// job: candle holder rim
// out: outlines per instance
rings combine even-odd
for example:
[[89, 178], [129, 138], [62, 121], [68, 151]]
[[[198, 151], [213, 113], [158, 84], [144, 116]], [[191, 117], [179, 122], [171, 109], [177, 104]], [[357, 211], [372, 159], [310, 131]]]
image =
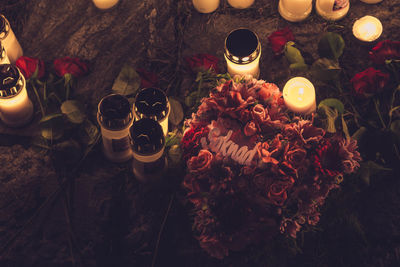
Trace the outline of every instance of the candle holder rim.
[[[21, 93], [26, 83], [25, 77], [22, 74], [18, 67], [14, 65], [10, 64], [0, 64], [0, 66], [5, 65], [9, 65], [13, 68], [17, 69], [19, 76], [15, 86], [12, 87], [8, 89], [9, 93], [4, 89], [0, 89], [0, 99], [10, 99], [14, 97], [15, 97]], [[12, 89], [15, 88], [14, 90]]]
[[[156, 121], [152, 119], [148, 118], [143, 118], [133, 122], [133, 123], [129, 130], [132, 152], [140, 156], [145, 157], [153, 155], [165, 149], [165, 146], [166, 142], [163, 130], [161, 124]], [[133, 134], [136, 125], [135, 124], [141, 123], [145, 123], [146, 121], [152, 123], [150, 124], [154, 124], [150, 127], [154, 127], [157, 129], [155, 129], [160, 135], [161, 142], [156, 145], [160, 147], [158, 149], [154, 149], [154, 151], [144, 153], [137, 150], [135, 144], [135, 139], [139, 137], [138, 136]]]
[[[4, 40], [8, 35], [10, 31], [10, 24], [6, 17], [2, 14], [0, 14], [0, 40]], [[2, 36], [3, 34], [4, 32], [4, 36]]]
[[[229, 33], [225, 39], [224, 44], [224, 55], [232, 62], [236, 64], [243, 65], [248, 64], [256, 60], [257, 58], [261, 53], [261, 43], [258, 36], [255, 32], [248, 28], [244, 27], [240, 27], [233, 30], [229, 32]], [[255, 36], [257, 41], [257, 45], [254, 51], [249, 55], [241, 57], [235, 55], [231, 53], [227, 47], [227, 40], [232, 33], [239, 30], [247, 30], [251, 32]], [[247, 57], [248, 57], [248, 60], [242, 60]], [[237, 59], [233, 58], [236, 57]]]
[[[119, 126], [111, 126], [111, 119], [105, 120], [104, 116], [101, 111], [101, 106], [104, 100], [110, 97], [115, 96], [120, 96], [126, 99], [129, 105], [129, 103], [128, 99], [124, 96], [119, 94], [113, 93], [103, 97], [100, 101], [98, 105], [97, 118], [98, 123], [107, 130], [112, 131], [120, 131], [130, 127], [133, 122], [134, 118], [133, 113], [131, 108], [130, 107], [130, 111], [125, 118], [119, 119], [113, 119], [121, 122]], [[109, 121], [109, 123], [106, 122]]]
[[[168, 98], [166, 94], [161, 88], [155, 87], [146, 87], [139, 90], [135, 97], [133, 106], [132, 111], [133, 109], [134, 114], [138, 119], [147, 118], [148, 118], [161, 122], [168, 118], [171, 111], [170, 102], [169, 104]], [[145, 114], [141, 112], [137, 109], [137, 105], [135, 104], [140, 93], [149, 89], [154, 89], [157, 91], [162, 93], [166, 100], [166, 106], [164, 111], [159, 114], [151, 114], [150, 116]]]

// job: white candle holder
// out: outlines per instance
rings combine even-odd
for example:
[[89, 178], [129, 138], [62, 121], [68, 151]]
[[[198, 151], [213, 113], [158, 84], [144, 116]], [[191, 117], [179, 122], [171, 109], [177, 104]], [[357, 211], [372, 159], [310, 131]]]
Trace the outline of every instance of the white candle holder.
[[33, 114], [33, 105], [31, 101], [28, 96], [26, 88], [26, 82], [24, 77], [16, 66], [8, 64], [0, 64], [0, 118], [7, 126], [14, 127], [19, 127], [24, 125], [31, 121]]
[[364, 42], [368, 43], [376, 41], [381, 35], [383, 30], [382, 22], [381, 24], [380, 20], [375, 17], [367, 15], [355, 21], [352, 28], [353, 34], [357, 39], [363, 42]]
[[245, 9], [251, 6], [254, 2], [254, 0], [228, 0], [229, 5], [230, 5], [234, 8], [241, 9]]
[[4, 47], [1, 41], [0, 42], [0, 64], [10, 64], [10, 61], [8, 57]]
[[133, 122], [133, 116], [128, 99], [122, 95], [116, 94], [112, 94], [103, 98], [98, 105], [97, 119], [101, 128], [103, 148], [103, 152], [107, 159], [113, 162], [125, 162], [132, 158], [132, 151], [130, 145], [129, 129]]
[[255, 78], [258, 78], [260, 73], [259, 65], [259, 61], [261, 56], [261, 44], [257, 35], [252, 31], [248, 29], [244, 28], [240, 28], [230, 32], [225, 41], [224, 57], [227, 63], [227, 70], [231, 76], [238, 75], [251, 75]]
[[120, 0], [93, 0], [93, 2], [97, 8], [102, 9], [102, 10], [109, 9], [116, 5], [119, 1]]
[[194, 8], [199, 12], [202, 13], [209, 13], [213, 12], [219, 7], [220, 1], [221, 0], [192, 0]]
[[310, 14], [312, 10], [312, 0], [279, 0], [278, 10], [281, 16], [285, 19], [291, 22], [297, 22], [302, 21], [307, 18]]
[[316, 0], [316, 10], [318, 14], [322, 17], [327, 20], [334, 21], [342, 19], [348, 12], [349, 10], [350, 4], [349, 0]]
[[384, 0], [359, 0], [362, 2], [369, 4], [374, 4], [382, 2]]
[[153, 119], [144, 118], [134, 122], [130, 129], [131, 143], [133, 154], [133, 172], [136, 178], [141, 181], [153, 181], [161, 177], [167, 168], [168, 163], [166, 157], [164, 156], [165, 144], [165, 137], [161, 125]]
[[149, 118], [157, 121], [161, 125], [163, 130], [164, 136], [166, 136], [168, 132], [168, 125], [170, 110], [171, 110], [169, 102], [165, 92], [158, 88], [142, 88], [137, 94], [135, 98], [133, 109], [134, 115], [136, 119]]
[[316, 102], [315, 89], [312, 83], [307, 79], [303, 77], [294, 77], [288, 81], [285, 85], [283, 89], [283, 93], [284, 102], [288, 109], [295, 113], [307, 115], [315, 111], [316, 109]]
[[5, 50], [10, 62], [13, 64], [15, 63], [17, 59], [23, 55], [23, 51], [11, 27], [9, 22], [5, 17], [4, 15], [0, 14], [0, 40], [4, 46]]

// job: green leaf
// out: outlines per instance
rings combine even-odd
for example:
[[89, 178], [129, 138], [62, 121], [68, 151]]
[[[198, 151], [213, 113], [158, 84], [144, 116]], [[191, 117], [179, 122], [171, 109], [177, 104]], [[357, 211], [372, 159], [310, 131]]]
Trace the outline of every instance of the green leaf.
[[306, 70], [308, 69], [308, 65], [304, 63], [292, 63], [294, 64], [290, 64], [289, 68], [293, 70], [307, 71]]
[[344, 112], [344, 107], [343, 103], [339, 100], [335, 98], [329, 98], [325, 99], [319, 103], [318, 108], [319, 108], [325, 105], [326, 106], [336, 109], [339, 113], [339, 114], [343, 114]]
[[182, 138], [182, 134], [178, 133], [176, 130], [173, 132], [169, 132], [166, 137], [166, 147], [174, 146], [175, 145], [179, 145]]
[[43, 117], [39, 122], [40, 127], [41, 129], [41, 133], [44, 138], [48, 140], [56, 140], [62, 137], [64, 132], [64, 126], [63, 115], [59, 113], [55, 113], [57, 114], [50, 114]]
[[303, 63], [305, 66], [305, 62], [303, 57], [301, 54], [300, 50], [299, 50], [293, 46], [294, 44], [295, 43], [290, 41], [285, 45], [285, 49], [284, 53], [289, 62], [292, 64], [302, 65]]
[[171, 97], [169, 97], [170, 109], [171, 109], [169, 117], [169, 121], [175, 126], [179, 125], [182, 121], [184, 117], [183, 109], [181, 103], [177, 100]]
[[345, 48], [345, 43], [343, 39], [339, 34], [332, 32], [326, 32], [322, 37], [319, 43], [318, 44], [318, 51], [319, 55], [321, 58], [325, 58], [337, 60], [343, 54], [344, 46]]
[[89, 146], [93, 144], [96, 141], [99, 134], [99, 129], [89, 120], [85, 120], [83, 124], [80, 126], [78, 134], [80, 141], [87, 146]]
[[391, 123], [390, 128], [391, 131], [394, 135], [398, 142], [400, 142], [400, 120], [396, 120]]
[[335, 133], [336, 131], [336, 129], [335, 122], [338, 116], [338, 112], [337, 109], [329, 107], [328, 105], [321, 105], [321, 103], [318, 107], [318, 112], [321, 113], [325, 114], [326, 119], [325, 120], [325, 130], [330, 133]]
[[83, 106], [78, 101], [74, 100], [67, 100], [62, 103], [61, 108], [61, 112], [66, 116], [69, 121], [75, 124], [81, 124], [86, 118], [86, 114], [85, 114]]
[[114, 83], [112, 87], [112, 91], [115, 93], [120, 94], [126, 96], [135, 94], [139, 88], [140, 87], [141, 79], [138, 73], [131, 67], [127, 65], [124, 65], [121, 69], [121, 70]]
[[196, 103], [196, 101], [198, 97], [198, 92], [196, 91], [194, 91], [189, 94], [189, 95], [185, 97], [185, 105], [188, 107], [193, 107]]
[[338, 80], [340, 75], [341, 69], [336, 61], [328, 59], [329, 58], [321, 58], [317, 60], [316, 60], [311, 67], [311, 74], [317, 79], [321, 81], [326, 82], [336, 80]]
[[172, 145], [168, 151], [168, 153], [169, 163], [173, 163], [170, 165], [177, 166], [181, 163], [181, 161], [182, 155], [181, 150], [179, 146], [180, 145]]

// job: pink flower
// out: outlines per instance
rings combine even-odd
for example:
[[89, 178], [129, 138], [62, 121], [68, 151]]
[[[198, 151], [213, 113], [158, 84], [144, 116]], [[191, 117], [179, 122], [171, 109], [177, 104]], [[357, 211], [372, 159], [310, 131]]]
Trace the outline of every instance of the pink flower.
[[282, 206], [287, 198], [287, 190], [292, 184], [289, 179], [289, 181], [276, 181], [271, 184], [267, 192], [267, 195], [269, 199], [274, 205], [278, 206]]
[[188, 168], [189, 170], [195, 173], [198, 172], [202, 172], [207, 170], [210, 169], [210, 165], [213, 159], [213, 154], [207, 150], [200, 150], [198, 156], [195, 156], [189, 159], [188, 164], [187, 162]]
[[247, 136], [251, 136], [255, 134], [256, 134], [257, 130], [255, 123], [252, 121], [251, 121], [247, 123], [244, 128], [244, 134]]
[[297, 233], [301, 228], [300, 224], [295, 220], [294, 220], [286, 218], [284, 219], [283, 219], [281, 223], [280, 228], [281, 233], [285, 234], [292, 237], [292, 238], [296, 238], [296, 235]]
[[296, 123], [287, 124], [284, 129], [284, 135], [288, 136], [289, 139], [300, 143], [306, 145], [306, 147], [309, 147], [318, 144], [322, 139], [325, 134], [325, 131], [321, 128], [320, 128], [313, 126], [311, 121], [305, 120], [301, 120]]
[[356, 169], [360, 167], [360, 166], [359, 162], [362, 160], [360, 154], [357, 150], [358, 146], [357, 145], [357, 140], [351, 139], [344, 139], [339, 142], [339, 153], [342, 158], [343, 170], [346, 173], [351, 173], [355, 171]]

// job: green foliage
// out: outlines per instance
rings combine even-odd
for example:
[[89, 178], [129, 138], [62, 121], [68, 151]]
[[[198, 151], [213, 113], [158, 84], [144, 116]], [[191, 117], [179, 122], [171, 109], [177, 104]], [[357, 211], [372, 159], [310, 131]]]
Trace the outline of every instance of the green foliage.
[[61, 105], [61, 111], [71, 123], [78, 124], [79, 124], [83, 123], [86, 118], [86, 115], [84, 111], [84, 108], [78, 101], [74, 100], [66, 100], [68, 101], [64, 101]]
[[135, 70], [135, 69], [127, 65], [124, 65], [121, 69], [121, 70], [114, 83], [112, 87], [112, 91], [117, 94], [120, 94], [125, 96], [134, 95], [140, 87], [141, 79], [139, 75]]
[[326, 58], [334, 60], [338, 60], [339, 58], [343, 53], [345, 47], [345, 43], [343, 39], [339, 34], [332, 32], [326, 32], [322, 37], [319, 43], [318, 44], [318, 51], [320, 58]]
[[325, 99], [319, 103], [318, 108], [321, 108], [323, 106], [328, 106], [328, 107], [336, 109], [339, 113], [339, 114], [343, 114], [344, 112], [344, 107], [343, 103], [339, 100], [335, 98], [327, 98]]
[[285, 46], [284, 53], [286, 57], [290, 63], [290, 69], [301, 70], [307, 70], [308, 67], [300, 51], [295, 47], [294, 46], [294, 42], [290, 41], [288, 42], [287, 42]]
[[39, 125], [41, 129], [41, 133], [42, 137], [46, 139], [51, 141], [59, 139], [63, 136], [64, 130], [64, 126], [63, 115], [59, 113], [55, 113], [44, 116], [39, 122]]
[[311, 74], [317, 79], [323, 82], [328, 82], [338, 80], [341, 72], [341, 69], [337, 61], [326, 58], [320, 58], [315, 61], [311, 67]]

